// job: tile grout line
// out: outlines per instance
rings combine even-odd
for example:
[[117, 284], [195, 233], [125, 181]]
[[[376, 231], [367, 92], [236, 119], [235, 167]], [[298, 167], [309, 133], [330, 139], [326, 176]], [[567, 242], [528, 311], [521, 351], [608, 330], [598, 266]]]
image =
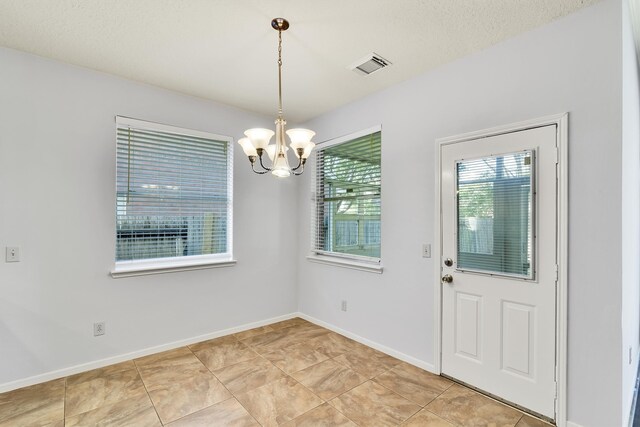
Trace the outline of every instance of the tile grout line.
[[437, 414], [429, 409], [425, 407], [424, 409], [430, 413], [448, 422], [457, 427], [463, 427], [462, 425], [455, 422], [441, 415]]
[[[452, 420], [449, 419], [442, 415], [435, 413], [426, 407], [440, 397], [456, 383], [450, 380], [448, 380], [452, 382], [440, 393], [437, 396], [424, 406], [423, 410], [424, 409], [431, 413], [456, 426], [460, 426], [460, 425]], [[445, 378], [440, 376], [439, 376], [441, 378]]]
[[[341, 414], [347, 419], [353, 423], [357, 426], [358, 424], [337, 408], [328, 400], [326, 403], [339, 413]], [[364, 382], [338, 395], [331, 399], [331, 400], [335, 399], [352, 390], [360, 385], [364, 384]]]
[[[281, 371], [285, 376], [285, 378], [290, 378], [297, 384], [299, 384], [304, 387], [305, 386], [301, 384], [290, 375], [282, 369], [281, 369], [273, 363], [267, 359], [260, 353], [256, 352], [257, 353], [259, 357], [263, 358], [265, 361], [273, 366], [277, 369]], [[254, 389], [253, 390], [257, 390], [257, 389], [265, 386], [274, 382], [278, 381], [280, 380], [274, 380], [261, 386]], [[310, 411], [316, 408], [321, 405], [317, 405], [309, 410], [300, 415], [300, 416], [305, 414]], [[324, 403], [324, 400], [322, 399], [314, 393], [309, 390], [313, 395], [317, 397]], [[285, 328], [281, 328], [280, 330], [285, 329], [287, 328], [285, 326]], [[247, 392], [251, 391], [251, 390], [247, 391]], [[262, 425], [264, 424], [259, 423]], [[294, 326], [296, 325], [291, 325]]]
[[[310, 392], [318, 397], [325, 403], [342, 415], [348, 420], [357, 426], [358, 424], [337, 408], [329, 402], [345, 394], [370, 380], [371, 379], [366, 379], [362, 382], [335, 396], [330, 399], [326, 400], [323, 399], [303, 384], [294, 378], [292, 378], [296, 381], [301, 385], [310, 391]], [[358, 373], [350, 368], [339, 362], [334, 360], [336, 358], [348, 353], [350, 352], [348, 351], [337, 356], [328, 358], [327, 360], [317, 363], [301, 370], [300, 371], [304, 370], [308, 368], [325, 362], [329, 360], [339, 365], [344, 368], [357, 374], [365, 378], [367, 377]], [[316, 408], [322, 405], [319, 405], [309, 411], [305, 412], [305, 414]], [[317, 337], [312, 339], [317, 339], [321, 337]], [[305, 415], [303, 413], [299, 416]]]
[[[357, 350], [353, 348], [341, 354], [330, 359], [344, 368], [349, 370], [365, 378], [366, 380], [354, 386], [334, 397], [331, 400], [338, 398], [343, 395], [368, 382], [371, 381], [378, 376], [390, 371], [400, 364], [399, 363], [375, 376], [371, 378], [358, 372], [354, 370], [349, 366], [335, 359], [350, 353], [353, 353]], [[358, 425], [355, 421], [351, 419], [345, 414], [333, 405], [328, 401], [327, 402], [328, 404], [344, 416], [349, 420], [355, 424]], [[347, 339], [349, 338], [335, 332], [338, 335]], [[408, 419], [416, 413], [407, 418]], [[372, 348], [367, 346], [365, 347]]]
[[493, 399], [486, 395], [475, 390], [469, 388], [464, 385], [452, 380], [449, 381], [453, 382], [441, 393], [423, 408], [433, 414], [457, 426], [461, 426], [459, 424], [442, 414], [438, 414], [425, 407], [443, 395], [455, 385], [457, 385], [465, 389], [473, 392], [479, 395], [479, 396], [487, 398], [493, 402], [506, 407], [514, 410], [521, 414], [516, 423], [512, 427], [516, 427], [519, 422], [526, 414], [518, 409], [497, 400]]
[[142, 375], [138, 366], [134, 359], [132, 359], [132, 361], [140, 379], [142, 383], [148, 398], [161, 425], [164, 426], [165, 424], [159, 415], [158, 411], [154, 402], [153, 401], [147, 388], [147, 386], [142, 377]]
[[[450, 384], [441, 392], [439, 393], [432, 399], [424, 405], [422, 405], [419, 403], [415, 402], [407, 397], [403, 396], [399, 393], [392, 390], [383, 384], [376, 382], [376, 384], [380, 385], [385, 388], [391, 391], [420, 406], [422, 408], [401, 423], [404, 423], [423, 410], [425, 410], [434, 415], [448, 422], [457, 427], [460, 427], [460, 425], [453, 421], [428, 409], [427, 406], [441, 396], [450, 388], [456, 383], [450, 380]], [[386, 372], [385, 373], [392, 371], [401, 364], [398, 364]], [[383, 374], [380, 374], [370, 380], [374, 381], [373, 380]], [[440, 376], [436, 377], [444, 378]]]
[[[187, 346], [192, 353], [214, 377], [225, 389], [229, 393], [231, 397], [229, 398], [235, 400], [246, 412], [253, 419], [261, 426], [264, 427], [262, 423], [260, 423], [242, 403], [236, 398], [235, 394], [230, 391], [227, 387], [215, 374], [209, 367], [202, 362], [191, 348]], [[236, 338], [234, 333], [233, 335], [237, 342], [241, 343], [242, 342]], [[208, 408], [216, 404], [206, 407]], [[227, 400], [221, 401], [223, 402], [230, 399], [226, 399]], [[232, 364], [231, 367], [236, 364]], [[203, 410], [205, 409], [207, 408], [203, 408]], [[240, 363], [242, 362], [237, 362]]]
[[[350, 421], [357, 425], [354, 421], [349, 418], [328, 402], [330, 401], [324, 399], [302, 383], [295, 378], [291, 374], [284, 372], [290, 378], [297, 384], [301, 386], [319, 399], [320, 399], [321, 403], [299, 415], [291, 420], [287, 421], [288, 422], [293, 421], [318, 408], [326, 403], [344, 416]], [[316, 363], [295, 372], [299, 372], [309, 368], [315, 366], [328, 360], [333, 360], [333, 358], [329, 358], [321, 362]], [[310, 342], [310, 340], [305, 340], [305, 341], [292, 345], [297, 345]], [[319, 338], [318, 337], [311, 339], [311, 340]]]
[[[542, 420], [535, 416], [525, 412], [522, 410], [505, 402], [499, 400], [489, 395], [482, 392], [483, 391], [476, 390], [470, 387], [451, 379], [453, 383], [449, 388], [453, 387], [454, 384], [465, 389], [473, 392], [483, 397], [488, 399], [497, 404], [513, 410], [521, 414], [522, 416], [527, 415], [538, 420]], [[547, 421], [543, 421], [547, 423]]]
[[[67, 408], [68, 380], [70, 378], [84, 375], [90, 372], [100, 370], [104, 370], [117, 365], [122, 365], [131, 362], [135, 365], [133, 359], [131, 359], [126, 361], [88, 371], [83, 372], [65, 377], [63, 377], [65, 382], [65, 398], [64, 411], [65, 421], [67, 417], [66, 412]], [[128, 399], [124, 397], [120, 398], [120, 399], [109, 402], [104, 398], [98, 406], [87, 409], [72, 415], [68, 418], [71, 418], [86, 414], [104, 407], [118, 404]], [[134, 368], [123, 368], [99, 378], [108, 378], [126, 371], [132, 370]], [[83, 383], [95, 381], [97, 378], [85, 380], [75, 384], [76, 386]], [[141, 382], [144, 387], [144, 383], [140, 377]]]
[[293, 421], [296, 419], [301, 417], [309, 412], [310, 412], [318, 408], [324, 404], [329, 402], [319, 396], [303, 384], [298, 381], [294, 378], [292, 376], [288, 375], [288, 377], [292, 379], [295, 383], [299, 385], [316, 397], [321, 401], [321, 403], [308, 410], [301, 414], [296, 417], [295, 417], [288, 421], [287, 422]]
[[333, 359], [328, 359], [338, 364], [344, 368], [353, 372], [360, 376], [365, 378], [366, 379], [362, 382], [337, 395], [332, 398], [331, 400], [332, 400], [341, 396], [347, 393], [365, 383], [371, 380], [364, 375], [363, 375], [344, 365], [334, 360], [336, 358], [331, 358]]
[[[458, 384], [455, 382], [450, 380], [451, 384], [441, 393], [424, 407], [427, 411], [431, 413], [456, 426], [461, 426], [461, 425], [447, 417], [443, 414], [438, 414], [434, 412], [427, 408], [428, 405], [433, 402], [440, 397], [447, 391], [455, 384]], [[445, 377], [440, 377], [443, 378]]]
[[414, 404], [420, 408], [415, 412], [413, 413], [408, 417], [399, 424], [401, 424], [408, 420], [408, 419], [412, 417], [423, 409], [425, 407], [407, 398], [383, 385], [376, 382], [372, 378], [367, 381], [370, 381], [384, 388], [394, 394], [401, 397], [409, 402]]
[[[284, 374], [286, 378], [290, 378], [294, 383], [299, 385], [319, 399], [321, 403], [308, 410], [287, 422], [292, 421], [323, 405], [323, 404], [328, 402], [319, 396], [303, 384], [298, 381], [287, 372], [282, 369], [269, 360], [260, 353], [254, 350], [253, 347], [259, 347], [257, 346], [252, 346], [242, 343], [252, 350], [268, 363], [273, 366]], [[309, 342], [306, 340], [299, 343], [291, 344], [290, 346], [286, 346], [280, 349], [267, 349], [267, 352], [272, 351], [284, 350], [284, 348]], [[255, 390], [280, 380], [275, 380], [253, 389]], [[293, 327], [298, 325], [293, 325], [291, 326], [267, 332], [272, 332]], [[322, 362], [319, 362], [309, 366], [314, 366]], [[251, 389], [243, 393], [246, 393], [252, 391]], [[259, 334], [255, 336], [264, 335], [265, 334]], [[244, 407], [239, 400], [237, 401]], [[246, 407], [245, 410], [250, 413]], [[307, 369], [309, 367], [301, 369]], [[258, 420], [256, 420], [261, 425]]]
[[[361, 374], [335, 359], [345, 354], [347, 354], [357, 351], [353, 349], [329, 359], [333, 361], [341, 366], [366, 378], [362, 383], [358, 384], [329, 400], [334, 400], [360, 386], [370, 381], [382, 387], [419, 407], [419, 409], [404, 420], [399, 423], [398, 426], [403, 424], [425, 408], [431, 401], [435, 400], [435, 398], [426, 404], [424, 406], [390, 389], [374, 380], [378, 377], [393, 370], [399, 366], [402, 362], [396, 363], [391, 367], [378, 374], [373, 377], [369, 378], [365, 375]], [[351, 419], [327, 400], [326, 402], [333, 408], [354, 424], [358, 425], [355, 421]], [[447, 387], [445, 391], [454, 384], [452, 382]], [[444, 391], [435, 396], [437, 399]]]

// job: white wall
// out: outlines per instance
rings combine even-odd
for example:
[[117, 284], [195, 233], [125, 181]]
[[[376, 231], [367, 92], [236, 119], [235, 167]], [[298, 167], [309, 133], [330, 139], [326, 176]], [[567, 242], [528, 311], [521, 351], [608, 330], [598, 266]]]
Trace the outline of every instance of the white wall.
[[[638, 364], [640, 312], [640, 123], [638, 72], [638, 65], [627, 1], [625, 1], [622, 10], [622, 114], [622, 245], [623, 249], [622, 282], [622, 404], [622, 416], [626, 426], [632, 405]], [[633, 360], [629, 361], [629, 350], [631, 350]]]
[[[620, 363], [621, 356], [621, 158], [621, 1], [611, 0], [602, 2], [567, 17], [329, 113], [305, 124], [318, 132], [317, 142], [382, 123], [382, 256], [385, 272], [381, 275], [310, 263], [299, 253], [300, 311], [430, 364], [434, 363], [433, 279], [438, 260], [421, 258], [421, 243], [435, 243], [434, 224], [435, 176], [435, 138], [443, 137], [562, 112], [569, 111], [569, 300], [568, 419], [583, 426], [614, 426], [622, 424]], [[299, 228], [301, 249], [309, 248], [309, 175], [299, 189], [301, 209]], [[339, 311], [342, 298], [348, 300], [349, 312]]]
[[[237, 137], [248, 127], [272, 126], [272, 118], [253, 115], [244, 111], [6, 49], [0, 49], [0, 246], [2, 253], [0, 270], [0, 389], [18, 380], [60, 369], [295, 312], [297, 308], [296, 269], [290, 266], [298, 243], [289, 225], [296, 222], [296, 182], [261, 178], [250, 172], [248, 162], [235, 142], [235, 162], [234, 249], [237, 266], [113, 280], [108, 274], [114, 263], [115, 227], [115, 114]], [[4, 246], [20, 246], [23, 261], [14, 264], [4, 263]], [[95, 339], [91, 333], [94, 321], [107, 321], [107, 335]], [[283, 271], [278, 281], [273, 278], [275, 270]]]

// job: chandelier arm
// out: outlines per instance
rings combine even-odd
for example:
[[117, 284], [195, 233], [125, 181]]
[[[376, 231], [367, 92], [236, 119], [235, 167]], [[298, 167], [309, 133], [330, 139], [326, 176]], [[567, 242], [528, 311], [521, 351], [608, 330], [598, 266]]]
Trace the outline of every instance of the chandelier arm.
[[256, 170], [254, 166], [256, 164], [254, 163], [251, 164], [252, 170], [253, 172], [257, 174], [265, 174], [269, 172], [269, 170], [265, 170], [261, 171]]
[[300, 173], [295, 171], [299, 168], [292, 169], [292, 171], [293, 175], [298, 176], [302, 175], [304, 171], [304, 162], [302, 162], [300, 166], [298, 167], [301, 167]]
[[296, 171], [302, 167], [304, 166], [304, 162], [302, 158], [299, 158], [299, 162], [297, 166], [294, 168], [292, 168], [292, 171]]
[[265, 170], [265, 173], [272, 170], [271, 168], [266, 167], [263, 163], [262, 155], [260, 155], [259, 158], [259, 163], [261, 167]]
[[264, 174], [268, 172], [268, 170], [260, 171], [256, 170], [255, 167], [256, 160], [258, 156], [256, 155], [249, 155], [248, 158], [250, 162], [251, 166], [253, 172], [259, 174]]

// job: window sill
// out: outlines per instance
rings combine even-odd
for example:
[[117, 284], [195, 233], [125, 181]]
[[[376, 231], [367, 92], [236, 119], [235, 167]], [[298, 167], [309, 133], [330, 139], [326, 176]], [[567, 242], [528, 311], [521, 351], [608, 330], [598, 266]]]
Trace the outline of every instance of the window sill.
[[383, 272], [383, 266], [379, 264], [376, 264], [342, 258], [313, 254], [306, 257], [311, 262], [335, 266], [380, 274]]
[[122, 278], [147, 275], [170, 273], [174, 272], [196, 270], [234, 266], [238, 261], [230, 259], [220, 260], [208, 260], [187, 261], [164, 263], [142, 264], [130, 264], [118, 265], [110, 272], [111, 278]]

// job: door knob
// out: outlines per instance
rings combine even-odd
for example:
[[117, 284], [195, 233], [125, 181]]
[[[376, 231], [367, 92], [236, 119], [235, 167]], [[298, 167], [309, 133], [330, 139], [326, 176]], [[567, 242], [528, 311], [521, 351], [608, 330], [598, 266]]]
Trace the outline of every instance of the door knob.
[[447, 274], [442, 277], [442, 282], [446, 283], [450, 283], [449, 284], [453, 282], [453, 278], [452, 275], [448, 274]]

